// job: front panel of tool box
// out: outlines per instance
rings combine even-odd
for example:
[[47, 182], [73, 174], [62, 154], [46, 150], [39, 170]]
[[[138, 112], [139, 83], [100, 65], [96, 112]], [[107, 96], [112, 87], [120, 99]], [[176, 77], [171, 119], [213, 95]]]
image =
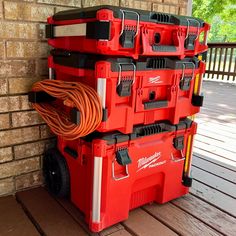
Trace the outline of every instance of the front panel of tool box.
[[[199, 112], [199, 107], [193, 106], [191, 102], [196, 75], [202, 71], [202, 66], [204, 63], [200, 62], [200, 67], [194, 70], [190, 69], [184, 70], [184, 79], [183, 76], [183, 70], [163, 69], [157, 69], [141, 71], [136, 71], [135, 79], [133, 76], [133, 71], [123, 71], [119, 82], [119, 72], [113, 72], [111, 68], [111, 63], [107, 61], [98, 61], [95, 70], [91, 70], [74, 68], [72, 69], [79, 75], [87, 75], [85, 76], [76, 77], [69, 75], [71, 74], [64, 73], [63, 66], [57, 65], [59, 70], [55, 71], [56, 79], [60, 80], [77, 81], [85, 83], [96, 89], [100, 86], [97, 85], [103, 80], [106, 81], [104, 97], [100, 97], [104, 102], [104, 108], [107, 112], [107, 116], [105, 120], [103, 120], [97, 130], [101, 132], [105, 132], [113, 130], [118, 130], [124, 133], [131, 133], [132, 131], [133, 125], [142, 124], [150, 124], [162, 120], [169, 120], [172, 124], [176, 124], [179, 122], [180, 118], [192, 115]], [[126, 80], [131, 81], [130, 86], [130, 94], [125, 96], [120, 95], [117, 91], [119, 83]], [[188, 87], [182, 90], [181, 81], [187, 78], [190, 79]], [[97, 92], [102, 94], [98, 89]], [[54, 69], [56, 64], [53, 64]], [[70, 67], [65, 67], [71, 69]]]
[[181, 70], [161, 69], [155, 70], [146, 71], [137, 76], [137, 81], [139, 84], [138, 89], [136, 95], [134, 113], [135, 111], [134, 123], [137, 124], [141, 123], [146, 124], [150, 124], [156, 121], [165, 120], [170, 120], [173, 124], [173, 122], [178, 123], [179, 121], [173, 115], [176, 104], [177, 97], [176, 96], [178, 84], [178, 78], [181, 74]]
[[[110, 38], [107, 40], [91, 39], [85, 36], [61, 37], [48, 39], [48, 43], [54, 47], [74, 51], [86, 52], [110, 55], [120, 55], [132, 57], [137, 59], [139, 55], [148, 56], [177, 56], [183, 59], [186, 55], [193, 56], [207, 50], [207, 44], [199, 44], [199, 34], [203, 31], [208, 31], [203, 28], [191, 27], [169, 24], [164, 22], [162, 23], [149, 22], [133, 20], [125, 19], [123, 31], [122, 28], [122, 19], [115, 18], [112, 11], [107, 9], [98, 10], [96, 19], [84, 19], [61, 21], [54, 21], [49, 17], [48, 23], [55, 25], [67, 25], [85, 23], [93, 21], [109, 21], [111, 25], [110, 28]], [[190, 50], [185, 48], [185, 42], [188, 32], [194, 32], [196, 35], [196, 39], [193, 43], [193, 48]], [[122, 41], [122, 35], [129, 31], [133, 32], [134, 37], [131, 41], [129, 36], [126, 41]]]
[[[138, 89], [136, 94], [134, 123], [137, 124], [142, 123], [146, 124], [150, 124], [154, 122], [160, 120], [169, 120], [173, 124], [179, 123], [180, 118], [193, 115], [199, 111], [199, 107], [194, 107], [191, 102], [195, 83], [195, 79], [197, 75], [202, 71], [202, 66], [194, 70], [192, 69], [186, 69], [184, 72], [184, 78], [183, 76], [183, 72], [181, 69], [175, 70], [156, 70], [149, 72], [145, 72], [145, 75], [139, 78], [139, 84]], [[181, 84], [184, 79], [188, 79], [188, 85], [183, 87]]]
[[[182, 180], [184, 161], [182, 158], [186, 151], [185, 147], [181, 154], [181, 152], [173, 147], [173, 140], [177, 135], [174, 133], [164, 133], [162, 134], [152, 135], [148, 137], [144, 137], [127, 143], [121, 143], [107, 149], [107, 155], [103, 161], [102, 198], [101, 211], [101, 215], [104, 215], [103, 222], [106, 222], [105, 225], [110, 225], [128, 218], [128, 213], [130, 209], [138, 207], [147, 203], [155, 201], [159, 203], [164, 203], [187, 193], [189, 189], [182, 185]], [[126, 174], [125, 167], [118, 164], [115, 160], [115, 155], [116, 151], [127, 147], [132, 163], [128, 165], [129, 177], [122, 179]], [[185, 130], [177, 133], [181, 136], [184, 135], [185, 139], [184, 142], [186, 148], [187, 137], [191, 132], [190, 128], [185, 134]], [[114, 162], [115, 168], [114, 175], [113, 177], [112, 162]]]

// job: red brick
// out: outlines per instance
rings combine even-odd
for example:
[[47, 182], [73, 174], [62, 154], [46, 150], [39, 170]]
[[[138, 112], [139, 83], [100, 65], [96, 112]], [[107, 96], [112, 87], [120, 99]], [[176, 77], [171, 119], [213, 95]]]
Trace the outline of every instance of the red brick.
[[47, 43], [45, 42], [40, 43], [38, 42], [15, 42], [9, 41], [6, 46], [7, 50], [7, 57], [10, 58], [24, 58], [43, 57], [47, 57], [49, 53], [49, 47]]
[[[4, 41], [0, 41], [0, 50], [1, 54], [0, 52], [0, 57], [1, 59], [5, 57], [5, 42]], [[1, 31], [0, 30], [0, 32], [1, 32]]]
[[9, 114], [0, 114], [0, 130], [5, 129], [11, 128], [10, 127], [10, 123]]
[[2, 21], [1, 20], [0, 25], [1, 38], [10, 39], [36, 39], [38, 38], [37, 25], [36, 23], [24, 23], [14, 22]]
[[82, 0], [82, 5], [83, 7], [87, 7], [101, 5], [108, 5], [119, 6], [119, 0], [92, 0], [94, 1], [88, 0]]
[[28, 126], [32, 125], [45, 123], [40, 116], [36, 111], [27, 111], [23, 112], [16, 112], [12, 113], [12, 126], [15, 127]]
[[35, 5], [31, 3], [17, 2], [11, 2], [5, 1], [4, 3], [5, 17], [6, 19], [17, 20], [36, 21], [42, 22], [46, 22], [48, 16], [53, 15], [54, 13], [54, 8], [51, 6], [39, 5]]
[[54, 134], [51, 132], [50, 128], [46, 125], [41, 125], [40, 128], [40, 136], [42, 139], [54, 137]]
[[12, 148], [11, 147], [7, 147], [5, 148], [0, 148], [0, 163], [7, 162], [7, 161], [11, 161], [13, 158]]
[[150, 2], [145, 1], [131, 0], [129, 1], [125, 0], [121, 0], [120, 5], [123, 7], [133, 8], [138, 9], [147, 10], [151, 10], [152, 6], [152, 3]]
[[21, 175], [16, 177], [15, 180], [16, 189], [17, 191], [23, 189], [27, 188], [32, 187], [38, 186], [42, 184], [43, 177], [42, 176], [42, 172], [40, 171], [35, 171], [37, 172], [33, 172], [26, 174]]
[[0, 131], [0, 147], [9, 146], [16, 144], [22, 143], [24, 142], [35, 141], [39, 139], [39, 127], [37, 126], [33, 126], [35, 127], [30, 127], [24, 128], [7, 130], [3, 131]]
[[6, 178], [8, 179], [4, 179], [0, 180], [0, 196], [8, 195], [13, 193], [15, 189], [14, 184], [14, 179], [12, 178]]
[[32, 77], [28, 78], [25, 77], [21, 78], [10, 78], [8, 79], [9, 87], [9, 94], [26, 93], [28, 93], [31, 89], [33, 84], [38, 81], [42, 79], [40, 78], [35, 77], [31, 78]]
[[0, 95], [4, 95], [8, 93], [8, 88], [7, 79], [4, 78], [0, 78]]
[[28, 97], [27, 95], [24, 95], [20, 96], [14, 96], [4, 97], [0, 97], [0, 113], [3, 112], [16, 111], [23, 110], [27, 110], [31, 108], [29, 103], [28, 101]]
[[0, 77], [4, 77], [21, 76], [34, 75], [35, 73], [35, 61], [33, 60], [8, 60], [2, 61], [0, 59]]
[[21, 159], [29, 157], [42, 155], [49, 147], [47, 146], [51, 146], [54, 142], [51, 140], [42, 140], [44, 141], [40, 141], [29, 143], [23, 144], [14, 146], [14, 151], [15, 159]]
[[9, 177], [22, 174], [25, 173], [38, 170], [40, 167], [40, 159], [39, 157], [36, 157], [28, 159], [24, 159], [17, 161], [9, 162], [1, 164], [0, 167], [0, 179], [3, 178]]
[[77, 7], [81, 7], [81, 0], [37, 0], [38, 3], [52, 4], [66, 6]]

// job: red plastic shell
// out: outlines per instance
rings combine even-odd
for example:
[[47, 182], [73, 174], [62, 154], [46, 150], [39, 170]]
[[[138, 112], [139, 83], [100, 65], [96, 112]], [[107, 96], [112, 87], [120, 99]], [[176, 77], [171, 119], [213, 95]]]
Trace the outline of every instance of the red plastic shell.
[[[184, 164], [182, 157], [186, 155], [188, 137], [195, 134], [197, 124], [193, 122], [190, 128], [181, 130], [156, 134], [145, 136], [115, 144], [108, 145], [106, 140], [96, 139], [90, 142], [81, 139], [74, 141], [68, 141], [58, 138], [58, 148], [65, 158], [70, 172], [71, 188], [71, 200], [85, 215], [85, 219], [92, 231], [97, 232], [119, 222], [127, 219], [130, 210], [151, 202], [164, 203], [188, 193], [189, 189], [182, 184], [182, 180]], [[121, 178], [126, 176], [125, 166], [119, 165], [114, 158], [117, 150], [126, 148], [132, 161], [128, 166], [129, 176], [126, 178]], [[184, 148], [182, 152], [174, 148], [173, 143], [173, 139], [180, 136], [184, 136]], [[78, 152], [78, 157], [73, 157], [64, 151], [66, 146]]]
[[[123, 133], [131, 133], [134, 125], [143, 124], [151, 124], [158, 121], [164, 120], [168, 120], [173, 124], [178, 124], [181, 118], [193, 115], [200, 111], [200, 107], [193, 106], [191, 102], [194, 89], [196, 76], [199, 74], [199, 80], [198, 87], [201, 86], [202, 75], [205, 70], [205, 63], [200, 60], [199, 68], [195, 69], [193, 78], [190, 83], [190, 88], [186, 91], [181, 90], [179, 85], [182, 77], [182, 69], [175, 70], [169, 69], [148, 70], [142, 71], [136, 71], [136, 76], [135, 81], [132, 87], [131, 95], [126, 97], [120, 97], [117, 92], [118, 76], [118, 72], [113, 72], [111, 69], [111, 63], [107, 61], [100, 61], [96, 63], [95, 70], [78, 69], [59, 65], [53, 63], [52, 57], [49, 57], [49, 68], [54, 68], [56, 75], [56, 80], [77, 81], [85, 83], [91, 86], [100, 93], [97, 89], [98, 83], [105, 80], [106, 86], [106, 96], [101, 100], [105, 100], [105, 108], [107, 109], [108, 115], [107, 120], [103, 121], [97, 130], [101, 132], [105, 132], [117, 130]], [[149, 109], [145, 110], [144, 103], [150, 101], [149, 98], [150, 93], [154, 93], [156, 101], [164, 100], [168, 100], [168, 105], [164, 107]], [[122, 77], [132, 78], [132, 71], [122, 71]], [[185, 69], [185, 75], [192, 77], [192, 69]]]
[[[140, 21], [139, 26], [138, 33], [135, 39], [134, 48], [123, 48], [120, 43], [120, 34], [122, 26], [122, 20], [113, 16], [113, 11], [106, 9], [102, 9], [97, 12], [97, 17], [93, 18], [73, 20], [54, 21], [52, 17], [48, 18], [48, 23], [56, 26], [59, 25], [68, 25], [84, 23], [95, 21], [111, 21], [111, 36], [110, 40], [99, 40], [86, 38], [86, 36], [61, 37], [49, 39], [48, 42], [53, 47], [67, 50], [91, 53], [102, 54], [113, 56], [127, 56], [136, 59], [140, 56], [177, 56], [182, 59], [186, 56], [190, 56], [191, 57], [207, 51], [207, 35], [210, 28], [210, 24], [204, 23], [204, 26], [199, 28], [190, 26], [189, 29], [187, 26], [183, 26], [167, 24], [161, 24], [150, 22]], [[189, 50], [184, 47], [186, 37], [188, 33], [197, 35], [194, 45], [194, 50]], [[154, 45], [166, 47], [167, 46], [175, 46], [177, 50], [164, 50], [154, 51], [152, 47]], [[125, 20], [126, 27], [131, 28], [135, 28], [138, 22], [134, 20]], [[160, 34], [160, 41], [155, 42], [155, 35]]]

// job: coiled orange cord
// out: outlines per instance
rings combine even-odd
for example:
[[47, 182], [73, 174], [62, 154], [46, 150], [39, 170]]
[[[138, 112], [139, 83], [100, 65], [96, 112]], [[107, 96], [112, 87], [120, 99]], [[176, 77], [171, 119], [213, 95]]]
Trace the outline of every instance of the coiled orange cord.
[[77, 108], [80, 113], [80, 124], [78, 125], [72, 123], [66, 114], [61, 111], [59, 112], [57, 108], [51, 103], [33, 103], [32, 105], [35, 110], [39, 113], [55, 134], [61, 136], [65, 139], [69, 140], [73, 140], [87, 135], [97, 129], [102, 120], [102, 107], [100, 99], [96, 91], [91, 87], [82, 83], [78, 82], [68, 82], [56, 80], [44, 80], [34, 84], [32, 90], [37, 92], [38, 91], [44, 91], [50, 95], [54, 97], [64, 101], [64, 105]]

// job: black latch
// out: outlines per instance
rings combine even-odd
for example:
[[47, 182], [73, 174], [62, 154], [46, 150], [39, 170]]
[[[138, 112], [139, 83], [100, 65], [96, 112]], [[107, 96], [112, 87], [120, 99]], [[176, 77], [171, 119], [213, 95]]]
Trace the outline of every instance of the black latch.
[[117, 87], [117, 92], [119, 96], [123, 97], [130, 96], [131, 94], [131, 89], [133, 81], [134, 80], [121, 80], [118, 86]]
[[184, 175], [182, 184], [186, 187], [191, 187], [192, 185], [192, 178], [187, 176], [185, 176]]
[[129, 156], [128, 151], [127, 149], [121, 149], [116, 152], [116, 157], [117, 163], [124, 166], [125, 165], [127, 165], [131, 163], [131, 160]]
[[56, 98], [43, 91], [37, 91], [39, 92], [32, 91], [28, 93], [28, 98], [29, 102], [34, 103], [38, 103], [51, 102], [55, 100], [56, 100]]
[[103, 108], [102, 111], [103, 111], [102, 120], [102, 121], [106, 121], [108, 118], [108, 109], [107, 108]]
[[75, 108], [73, 108], [70, 112], [70, 116], [71, 120], [74, 124], [79, 125], [80, 123], [80, 111]]
[[173, 144], [175, 148], [175, 149], [179, 150], [183, 150], [184, 146], [184, 136], [180, 136], [175, 138], [174, 137]]
[[204, 96], [202, 95], [193, 95], [192, 98], [192, 105], [195, 106], [199, 107], [203, 106], [203, 104]]
[[75, 159], [77, 159], [78, 155], [77, 151], [70, 148], [71, 147], [66, 146], [64, 149], [65, 152]]
[[120, 37], [120, 44], [121, 44], [123, 48], [134, 48], [134, 45], [135, 33], [136, 35], [135, 31], [131, 30], [124, 30], [121, 36]]
[[49, 24], [45, 26], [45, 32], [46, 38], [52, 39], [53, 37], [54, 39], [54, 25], [50, 24]]
[[197, 36], [194, 34], [189, 34], [189, 35], [185, 41], [185, 48], [189, 50], [194, 50], [195, 41]]
[[180, 80], [180, 85], [179, 85], [181, 90], [185, 91], [189, 90], [191, 81], [192, 79], [192, 77], [184, 77], [184, 78]]

